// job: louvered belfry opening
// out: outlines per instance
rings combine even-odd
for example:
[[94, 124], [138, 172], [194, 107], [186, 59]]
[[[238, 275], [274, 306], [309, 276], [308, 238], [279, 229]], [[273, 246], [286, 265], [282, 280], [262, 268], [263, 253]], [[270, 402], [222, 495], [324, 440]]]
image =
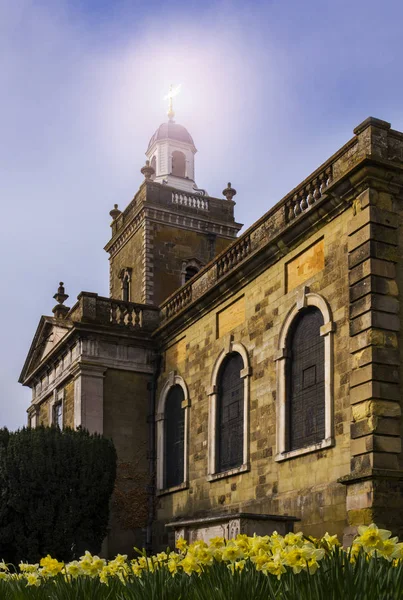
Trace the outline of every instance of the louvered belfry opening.
[[165, 442], [164, 447], [164, 488], [170, 488], [181, 484], [184, 480], [184, 437], [185, 411], [182, 407], [182, 403], [184, 399], [184, 393], [181, 386], [175, 385], [170, 390], [167, 396], [165, 405], [164, 426], [164, 438]]
[[124, 301], [128, 301], [130, 300], [129, 293], [129, 280], [127, 274], [124, 278], [123, 283], [123, 287], [122, 298]]
[[242, 357], [237, 353], [231, 353], [223, 364], [220, 370], [218, 380], [217, 424], [216, 457], [217, 455], [216, 466], [217, 472], [222, 472], [242, 465], [243, 461], [244, 387], [244, 381], [241, 377], [240, 373], [244, 366]]
[[192, 266], [188, 266], [185, 271], [185, 282], [187, 282], [188, 281], [198, 273], [198, 271], [197, 267]]
[[307, 307], [301, 311], [296, 318], [288, 336], [287, 345], [288, 354], [287, 363], [287, 440], [288, 451], [305, 447], [321, 441], [325, 436], [325, 390], [324, 357], [324, 339], [320, 334], [320, 328], [324, 323], [322, 313], [315, 307]]

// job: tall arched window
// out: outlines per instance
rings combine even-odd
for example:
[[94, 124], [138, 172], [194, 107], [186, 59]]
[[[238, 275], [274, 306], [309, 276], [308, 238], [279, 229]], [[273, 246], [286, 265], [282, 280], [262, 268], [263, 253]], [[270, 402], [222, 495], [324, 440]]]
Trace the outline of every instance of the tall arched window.
[[283, 324], [279, 338], [278, 353], [276, 357], [277, 386], [276, 407], [277, 425], [276, 429], [277, 445], [276, 461], [280, 461], [329, 447], [334, 445], [333, 418], [333, 338], [335, 326], [332, 321], [330, 308], [325, 299], [318, 294], [309, 292], [309, 288], [303, 287], [294, 305], [290, 310]]
[[186, 177], [186, 158], [183, 152], [177, 151], [172, 152], [172, 169], [171, 174], [180, 177]]
[[241, 372], [244, 367], [243, 360], [239, 353], [233, 352], [227, 356], [219, 371], [218, 380], [218, 385], [216, 439], [216, 472], [228, 471], [243, 464], [243, 456], [244, 408], [244, 381], [241, 376]]
[[131, 292], [130, 288], [131, 286], [131, 282], [132, 268], [127, 267], [122, 269], [119, 273], [119, 278], [121, 281], [121, 288], [122, 300], [127, 301], [131, 301]]
[[184, 482], [184, 451], [185, 429], [185, 411], [182, 405], [184, 398], [184, 393], [181, 385], [174, 385], [169, 391], [165, 402], [164, 425], [164, 487], [165, 489], [180, 485]]
[[307, 307], [299, 312], [292, 325], [287, 340], [287, 375], [286, 379], [287, 395], [287, 450], [291, 451], [318, 443], [325, 438], [325, 396], [324, 339], [321, 335], [320, 330], [324, 323], [323, 315], [317, 307]]

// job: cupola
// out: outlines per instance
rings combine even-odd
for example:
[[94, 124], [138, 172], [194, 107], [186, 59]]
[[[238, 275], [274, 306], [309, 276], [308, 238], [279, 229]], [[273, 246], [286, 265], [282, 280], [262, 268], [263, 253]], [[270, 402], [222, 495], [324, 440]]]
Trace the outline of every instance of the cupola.
[[160, 125], [151, 138], [146, 153], [148, 159], [155, 172], [152, 178], [156, 182], [167, 185], [174, 188], [192, 193], [197, 189], [195, 182], [194, 156], [197, 151], [192, 137], [186, 128], [174, 121], [175, 114], [173, 110], [172, 98], [175, 94], [171, 87], [169, 95], [168, 121]]

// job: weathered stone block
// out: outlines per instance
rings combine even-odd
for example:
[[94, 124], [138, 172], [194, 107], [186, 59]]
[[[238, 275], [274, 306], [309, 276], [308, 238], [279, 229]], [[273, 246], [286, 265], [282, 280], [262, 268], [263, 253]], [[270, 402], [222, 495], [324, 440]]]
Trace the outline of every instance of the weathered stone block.
[[355, 439], [373, 433], [398, 436], [400, 435], [400, 419], [396, 418], [387, 418], [371, 416], [365, 419], [351, 423], [351, 438]]
[[399, 331], [400, 327], [400, 319], [398, 315], [394, 314], [371, 310], [350, 321], [350, 335], [353, 336], [369, 328], [374, 328], [385, 329], [391, 331]]
[[399, 467], [398, 457], [396, 453], [373, 452], [369, 452], [365, 454], [360, 454], [351, 458], [351, 472], [354, 473], [367, 472], [371, 469], [375, 468], [384, 469], [397, 470]]
[[370, 310], [376, 310], [389, 313], [398, 313], [399, 309], [399, 302], [396, 298], [379, 294], [375, 294], [371, 293], [361, 298], [350, 304], [350, 318], [354, 318]]
[[353, 234], [348, 237], [348, 251], [351, 252], [370, 240], [374, 240], [391, 244], [397, 245], [397, 230], [381, 225], [371, 223], [364, 226]]
[[[353, 362], [351, 367], [354, 369], [364, 366], [371, 362], [394, 366], [400, 364], [400, 358], [398, 350], [393, 348], [385, 348], [374, 346], [367, 346], [361, 350], [357, 350], [352, 357]], [[355, 340], [363, 334], [361, 334], [353, 339]]]
[[398, 226], [394, 212], [379, 208], [376, 206], [369, 206], [367, 205], [348, 223], [347, 232], [349, 237], [368, 223], [378, 223], [378, 224], [393, 228], [397, 228]]
[[370, 293], [383, 294], [393, 296], [398, 296], [398, 289], [396, 281], [392, 279], [387, 279], [387, 278], [374, 275], [367, 276], [354, 285], [350, 287], [350, 301], [353, 302], [362, 297]]
[[357, 438], [351, 440], [351, 452], [353, 456], [355, 456], [369, 452], [380, 452], [401, 453], [401, 441], [399, 437], [371, 434], [368, 435]]
[[384, 365], [373, 363], [352, 371], [350, 377], [350, 388], [372, 380], [396, 383], [399, 383], [399, 371], [397, 366]]
[[384, 400], [400, 400], [400, 395], [399, 386], [394, 383], [387, 383], [375, 381], [370, 381], [352, 388], [350, 391], [350, 402], [353, 404], [366, 400], [378, 398]]
[[371, 399], [358, 404], [356, 404], [351, 407], [352, 413], [352, 420], [357, 421], [371, 417], [377, 416], [393, 418], [396, 417], [400, 417], [401, 413], [401, 408], [399, 402], [375, 399]]
[[368, 241], [360, 246], [360, 247], [352, 251], [349, 255], [348, 262], [350, 270], [351, 269], [370, 258], [375, 258], [396, 263], [399, 259], [398, 250], [396, 246], [375, 241]]
[[362, 279], [370, 275], [376, 275], [387, 278], [396, 278], [396, 267], [394, 263], [386, 260], [382, 260], [375, 258], [370, 258], [350, 269], [349, 275], [349, 284], [353, 285]]

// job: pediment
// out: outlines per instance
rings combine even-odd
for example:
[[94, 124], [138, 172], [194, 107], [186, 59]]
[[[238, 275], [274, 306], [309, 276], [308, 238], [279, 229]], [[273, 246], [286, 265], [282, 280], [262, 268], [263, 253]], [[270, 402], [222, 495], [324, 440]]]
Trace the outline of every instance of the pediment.
[[46, 358], [65, 336], [67, 335], [71, 328], [71, 324], [67, 322], [60, 323], [60, 320], [53, 317], [42, 316], [36, 331], [19, 379], [19, 383], [25, 383], [29, 377]]

